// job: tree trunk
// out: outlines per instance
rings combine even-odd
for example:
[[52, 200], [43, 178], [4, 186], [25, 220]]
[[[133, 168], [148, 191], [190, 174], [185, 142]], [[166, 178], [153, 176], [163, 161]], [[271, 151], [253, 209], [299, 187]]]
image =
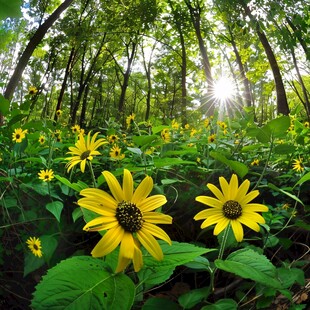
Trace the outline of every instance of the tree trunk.
[[[27, 47], [22, 54], [15, 68], [14, 72], [9, 81], [4, 94], [5, 98], [10, 100], [12, 97], [14, 92], [17, 85], [20, 80], [24, 70], [33, 52], [38, 45], [41, 41], [48, 30], [60, 16], [60, 14], [66, 10], [74, 0], [65, 0], [47, 19], [36, 31], [33, 36], [28, 43]], [[0, 112], [0, 127], [3, 123], [3, 116]]]
[[264, 32], [260, 28], [259, 24], [255, 18], [251, 13], [250, 9], [244, 3], [244, 9], [246, 14], [250, 19], [250, 20], [256, 24], [256, 32], [259, 38], [261, 43], [263, 46], [271, 68], [273, 73], [277, 97], [277, 112], [284, 115], [288, 115], [290, 111], [289, 110], [286, 94], [282, 78], [278, 64], [275, 56]]

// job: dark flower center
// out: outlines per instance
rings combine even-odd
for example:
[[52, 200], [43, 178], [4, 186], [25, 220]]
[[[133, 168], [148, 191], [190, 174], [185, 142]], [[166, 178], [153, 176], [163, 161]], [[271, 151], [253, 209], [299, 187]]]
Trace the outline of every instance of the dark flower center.
[[36, 250], [39, 250], [39, 247], [35, 244], [33, 244], [33, 248]]
[[242, 208], [240, 204], [236, 201], [232, 200], [228, 200], [230, 201], [225, 202], [223, 206], [223, 215], [227, 218], [233, 220], [239, 218], [242, 214]]
[[80, 159], [83, 160], [88, 158], [90, 154], [91, 151], [90, 150], [86, 150], [88, 151], [84, 151], [80, 156]]
[[143, 222], [143, 218], [142, 213], [139, 208], [137, 208], [135, 204], [129, 202], [123, 201], [122, 202], [118, 204], [118, 206], [116, 210], [116, 217], [119, 223], [125, 230], [126, 231], [131, 232], [131, 233], [139, 231], [142, 227]]
[[20, 137], [20, 135], [18, 134], [16, 134], [16, 139], [19, 139]]
[[118, 156], [119, 154], [119, 152], [117, 151], [115, 151], [115, 156]]
[[45, 175], [44, 177], [45, 179], [49, 179], [49, 175]]

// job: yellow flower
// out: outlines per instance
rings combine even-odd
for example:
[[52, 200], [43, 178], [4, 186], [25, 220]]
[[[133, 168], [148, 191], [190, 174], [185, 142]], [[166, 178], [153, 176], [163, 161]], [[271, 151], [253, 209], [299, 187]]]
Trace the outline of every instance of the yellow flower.
[[282, 209], [287, 210], [290, 208], [290, 204], [289, 203], [285, 203], [282, 207]]
[[210, 119], [208, 118], [207, 117], [204, 121], [204, 125], [207, 129], [209, 127], [210, 123]]
[[191, 127], [190, 126], [189, 124], [185, 124], [184, 128], [187, 130]]
[[62, 110], [57, 110], [56, 113], [57, 117], [60, 117], [62, 114], [63, 113]]
[[302, 159], [294, 159], [293, 162], [294, 162], [293, 165], [293, 170], [296, 170], [298, 172], [302, 172], [304, 169], [304, 167], [302, 163]]
[[109, 143], [112, 144], [116, 143], [119, 139], [117, 135], [113, 134], [109, 136], [108, 139]]
[[259, 159], [255, 159], [251, 162], [251, 166], [258, 166], [259, 164]]
[[208, 142], [211, 143], [215, 142], [216, 138], [216, 135], [214, 134], [210, 135], [208, 138]]
[[28, 130], [23, 130], [20, 128], [14, 129], [14, 132], [12, 134], [12, 140], [16, 142], [17, 143], [21, 143], [24, 138], [25, 138], [27, 133], [28, 133]]
[[155, 149], [155, 147], [152, 147], [148, 148], [145, 152], [145, 154], [150, 155], [152, 155], [154, 153]]
[[33, 237], [29, 237], [27, 241], [26, 242], [28, 245], [28, 247], [35, 256], [42, 257], [41, 244], [41, 242], [39, 238]]
[[126, 119], [127, 128], [129, 128], [133, 123], [135, 118], [135, 114], [133, 113], [129, 115]]
[[29, 95], [35, 95], [38, 91], [36, 87], [34, 86], [30, 86], [28, 90]]
[[94, 188], [83, 189], [80, 193], [84, 197], [78, 200], [79, 205], [100, 215], [86, 224], [83, 229], [87, 231], [98, 231], [107, 230], [107, 231], [91, 252], [92, 256], [97, 257], [102, 257], [110, 253], [120, 244], [120, 248], [116, 272], [120, 272], [124, 270], [129, 263], [133, 261], [134, 269], [137, 273], [143, 265], [142, 253], [140, 249], [141, 245], [157, 260], [163, 260], [163, 255], [162, 250], [154, 236], [171, 244], [169, 236], [160, 228], [154, 224], [172, 224], [172, 216], [162, 214], [153, 211], [163, 205], [167, 202], [165, 195], [157, 195], [149, 196], [153, 188], [153, 181], [151, 177], [146, 176], [134, 191], [134, 182], [130, 171], [124, 168], [124, 173], [122, 187], [114, 175], [108, 171], [104, 171], [103, 174], [113, 196], [104, 191]]
[[45, 142], [45, 136], [44, 135], [40, 135], [39, 140], [38, 140], [41, 145], [43, 145]]
[[198, 131], [196, 129], [192, 128], [190, 133], [190, 137], [192, 137], [196, 134], [197, 134]]
[[121, 160], [125, 158], [125, 154], [121, 154], [121, 149], [116, 145], [114, 145], [110, 150], [110, 157], [116, 160]]
[[304, 126], [305, 128], [309, 128], [310, 126], [308, 121], [306, 121], [305, 123], [304, 121]]
[[173, 127], [171, 128], [178, 130], [180, 126], [178, 122], [174, 119], [175, 120], [172, 120], [171, 126]]
[[268, 212], [268, 207], [264, 205], [256, 203], [248, 203], [260, 194], [258, 190], [247, 193], [250, 185], [250, 180], [245, 180], [239, 187], [237, 175], [233, 174], [229, 184], [223, 176], [219, 178], [221, 190], [214, 185], [209, 183], [207, 186], [216, 197], [202, 196], [196, 197], [196, 200], [210, 207], [212, 207], [199, 212], [193, 219], [198, 220], [205, 219], [200, 227], [203, 229], [216, 223], [213, 234], [217, 235], [225, 229], [229, 225], [231, 226], [236, 239], [240, 243], [243, 239], [244, 234], [242, 224], [257, 232], [261, 229], [258, 223], [261, 224], [265, 223], [264, 218], [256, 212]]
[[164, 129], [163, 131], [162, 129], [161, 136], [162, 138], [165, 143], [167, 143], [171, 141], [171, 137], [170, 134], [169, 129]]
[[71, 127], [72, 133], [79, 134], [80, 133], [80, 129], [81, 129], [79, 125], [75, 124], [77, 125], [75, 125]]
[[105, 139], [101, 138], [96, 141], [95, 141], [97, 136], [99, 132], [95, 133], [91, 139], [90, 135], [90, 131], [87, 136], [87, 137], [84, 138], [82, 133], [79, 134], [79, 138], [74, 147], [69, 147], [70, 152], [67, 152], [67, 154], [71, 154], [73, 156], [65, 159], [70, 161], [66, 164], [67, 169], [68, 173], [71, 169], [71, 168], [78, 164], [80, 164], [80, 168], [82, 173], [84, 173], [85, 169], [86, 162], [87, 160], [91, 161], [93, 158], [93, 156], [100, 155], [100, 153], [101, 152], [97, 151], [97, 148], [106, 143]]
[[39, 179], [43, 180], [45, 182], [50, 182], [54, 177], [54, 173], [52, 169], [48, 169], [44, 170], [40, 170], [39, 174], [38, 172], [39, 178]]

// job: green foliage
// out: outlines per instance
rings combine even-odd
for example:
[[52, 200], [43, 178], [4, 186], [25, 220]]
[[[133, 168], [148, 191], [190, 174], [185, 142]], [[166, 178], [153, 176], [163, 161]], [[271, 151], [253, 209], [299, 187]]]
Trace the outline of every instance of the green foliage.
[[101, 260], [89, 257], [81, 256], [77, 256], [63, 261], [49, 270], [40, 283], [37, 285], [31, 307], [34, 309], [58, 309], [59, 307], [70, 309], [87, 309], [90, 307], [93, 309], [130, 309], [134, 299], [135, 288], [133, 283], [128, 276], [121, 274], [111, 274], [105, 267], [105, 263]]
[[0, 20], [10, 17], [20, 17], [21, 15], [21, 11], [20, 9], [22, 2], [21, 0], [9, 0], [11, 1], [4, 0], [0, 0]]

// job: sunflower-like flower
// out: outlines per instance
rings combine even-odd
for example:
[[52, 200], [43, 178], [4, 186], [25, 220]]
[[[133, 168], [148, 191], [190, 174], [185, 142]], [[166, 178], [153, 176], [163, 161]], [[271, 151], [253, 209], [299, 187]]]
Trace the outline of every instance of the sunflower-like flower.
[[298, 172], [303, 172], [304, 168], [304, 166], [302, 162], [302, 159], [294, 159], [293, 162], [293, 170], [296, 170]]
[[38, 140], [41, 145], [43, 145], [45, 143], [46, 139], [44, 135], [40, 135], [39, 139]]
[[28, 90], [29, 95], [33, 96], [34, 95], [38, 92], [38, 89], [34, 86], [30, 86]]
[[21, 143], [24, 138], [25, 138], [27, 133], [28, 133], [28, 130], [22, 130], [22, 128], [18, 128], [13, 130], [15, 131], [12, 133], [12, 140], [16, 142], [17, 143]]
[[165, 144], [166, 143], [167, 143], [171, 141], [171, 136], [169, 130], [170, 129], [165, 128], [167, 129], [162, 130], [161, 133], [161, 137]]
[[209, 183], [207, 186], [216, 197], [202, 196], [196, 197], [196, 200], [210, 207], [212, 207], [199, 212], [193, 219], [198, 220], [205, 219], [201, 225], [202, 230], [203, 229], [216, 223], [213, 234], [217, 235], [230, 225], [237, 241], [242, 242], [244, 234], [242, 224], [257, 232], [261, 229], [259, 225], [265, 223], [264, 218], [256, 212], [268, 212], [268, 207], [264, 205], [256, 203], [249, 203], [259, 195], [259, 191], [255, 190], [248, 193], [250, 182], [249, 180], [245, 180], [239, 187], [237, 175], [233, 174], [229, 183], [228, 183], [224, 177], [220, 177], [219, 180], [221, 190], [214, 185]]
[[208, 142], [211, 143], [215, 142], [216, 138], [216, 134], [211, 134], [213, 135], [208, 136]]
[[119, 137], [117, 135], [113, 134], [109, 136], [108, 139], [109, 143], [112, 144], [116, 143], [119, 139]]
[[28, 247], [35, 256], [42, 257], [42, 253], [43, 255], [41, 248], [42, 250], [41, 242], [39, 238], [33, 237], [29, 237], [26, 242], [28, 246]]
[[95, 133], [91, 139], [91, 131], [85, 138], [81, 132], [78, 137], [78, 141], [76, 142], [74, 147], [69, 147], [70, 152], [66, 153], [73, 156], [65, 159], [70, 161], [66, 165], [68, 173], [75, 165], [80, 164], [80, 168], [82, 173], [84, 173], [87, 160], [92, 161], [94, 156], [102, 154], [96, 149], [102, 145], [107, 143], [105, 139], [101, 138], [96, 141], [97, 136], [99, 132]]
[[125, 158], [125, 154], [123, 154], [121, 153], [121, 149], [116, 145], [114, 145], [110, 150], [110, 157], [115, 160], [121, 160]]
[[60, 117], [62, 114], [63, 113], [62, 110], [57, 110], [56, 113], [57, 117]]
[[260, 163], [259, 159], [255, 158], [251, 163], [251, 166], [259, 166], [259, 161]]
[[99, 189], [93, 188], [84, 189], [79, 193], [85, 197], [78, 200], [79, 205], [100, 215], [86, 224], [83, 229], [87, 231], [107, 231], [91, 252], [92, 256], [97, 257], [101, 257], [111, 253], [120, 243], [120, 248], [116, 272], [120, 272], [124, 270], [129, 263], [133, 260], [134, 270], [137, 272], [142, 268], [143, 264], [141, 245], [157, 260], [163, 260], [163, 253], [161, 248], [154, 236], [171, 244], [169, 236], [160, 228], [154, 224], [171, 224], [173, 220], [171, 216], [153, 211], [163, 205], [167, 202], [165, 195], [157, 195], [149, 196], [153, 188], [153, 179], [149, 176], [145, 177], [134, 192], [134, 184], [131, 172], [124, 168], [124, 173], [122, 187], [114, 175], [108, 171], [104, 171], [103, 173], [113, 197], [108, 193]]
[[77, 124], [75, 124], [75, 125], [71, 127], [72, 133], [77, 134], [79, 134], [81, 129], [79, 125]]
[[54, 177], [54, 173], [52, 169], [47, 169], [45, 170], [40, 170], [39, 174], [38, 172], [39, 179], [43, 180], [43, 182], [50, 182]]
[[135, 115], [134, 113], [133, 113], [129, 115], [126, 119], [127, 128], [128, 128], [134, 123]]

